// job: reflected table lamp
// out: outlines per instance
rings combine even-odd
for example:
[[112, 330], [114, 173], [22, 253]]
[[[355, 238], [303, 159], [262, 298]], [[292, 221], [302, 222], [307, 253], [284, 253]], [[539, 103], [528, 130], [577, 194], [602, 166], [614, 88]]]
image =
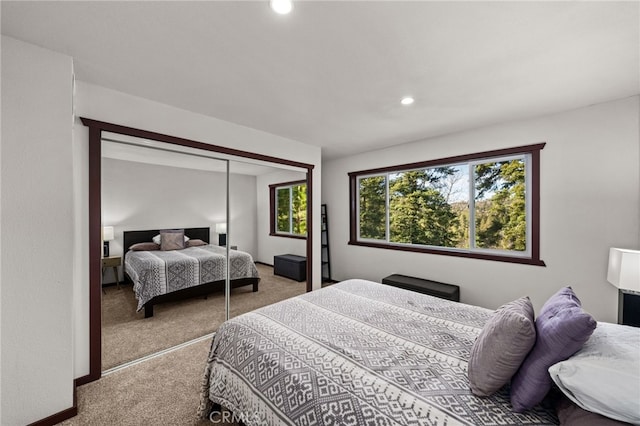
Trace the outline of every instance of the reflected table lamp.
[[607, 280], [613, 285], [618, 288], [619, 299], [618, 312], [618, 324], [640, 327], [640, 251], [616, 248], [610, 248]]
[[215, 226], [216, 232], [218, 235], [219, 242], [219, 246], [226, 246], [227, 242], [226, 241], [227, 223], [217, 223]]
[[103, 257], [109, 257], [109, 241], [115, 240], [114, 239], [114, 227], [112, 226], [106, 226], [104, 227], [103, 228]]

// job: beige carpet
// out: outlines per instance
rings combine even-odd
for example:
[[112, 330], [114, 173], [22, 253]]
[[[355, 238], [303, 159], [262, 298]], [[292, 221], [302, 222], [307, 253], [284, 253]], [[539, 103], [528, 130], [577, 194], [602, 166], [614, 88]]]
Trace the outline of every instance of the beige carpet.
[[[114, 372], [95, 382], [77, 388], [78, 404], [78, 415], [60, 424], [64, 425], [126, 426], [131, 425], [212, 425], [210, 421], [197, 419], [197, 414], [200, 398], [200, 390], [209, 349], [211, 344], [210, 338], [175, 351]], [[216, 424], [230, 424], [220, 422]]]
[[[196, 298], [178, 302], [155, 305], [153, 318], [144, 319], [144, 311], [135, 313], [137, 303], [130, 285], [118, 288], [114, 286], [106, 287], [102, 299], [102, 371], [194, 339], [215, 331], [224, 320], [224, 292], [211, 293], [207, 299]], [[261, 278], [258, 292], [252, 293], [251, 285], [231, 290], [230, 313], [231, 317], [304, 293], [306, 289], [306, 282], [298, 282], [282, 277], [273, 275], [273, 268], [266, 265], [256, 264]]]

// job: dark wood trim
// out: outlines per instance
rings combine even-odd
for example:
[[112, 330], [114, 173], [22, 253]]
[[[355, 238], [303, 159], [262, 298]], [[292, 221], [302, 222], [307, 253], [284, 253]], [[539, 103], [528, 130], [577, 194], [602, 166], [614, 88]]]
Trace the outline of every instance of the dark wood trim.
[[307, 170], [307, 240], [306, 249], [307, 259], [306, 266], [307, 270], [306, 291], [309, 292], [313, 290], [313, 237], [313, 194], [312, 190], [313, 176], [313, 168]]
[[[543, 143], [540, 149], [530, 152], [531, 156], [531, 199], [530, 197], [532, 215], [531, 220], [531, 245], [531, 259], [540, 259], [540, 187], [540, 150], [544, 147]], [[544, 262], [540, 261], [544, 266]]]
[[[547, 266], [540, 258], [540, 152], [547, 144], [543, 142], [538, 144], [502, 149], [425, 161], [348, 173], [349, 179], [349, 218], [350, 228], [348, 245], [352, 245], [385, 249], [443, 255], [539, 266]], [[524, 257], [459, 250], [454, 250], [413, 245], [396, 244], [384, 242], [357, 241], [357, 177], [362, 176], [408, 170], [459, 163], [482, 159], [486, 159], [519, 154], [531, 154], [531, 160], [531, 249], [530, 256]]]
[[[106, 131], [136, 137], [214, 152], [307, 169], [307, 190], [308, 194], [307, 209], [308, 230], [312, 223], [311, 211], [313, 203], [311, 199], [312, 172], [314, 165], [229, 148], [158, 133], [81, 117], [82, 123], [89, 128], [89, 259], [89, 334], [90, 363], [89, 374], [80, 378], [81, 385], [97, 380], [101, 377], [101, 268], [102, 249], [101, 244], [101, 143], [102, 131]], [[307, 275], [312, 278], [312, 233], [308, 232], [307, 245]], [[307, 279], [307, 291], [312, 290], [311, 279]]]
[[349, 210], [350, 226], [349, 241], [356, 242], [357, 240], [357, 209], [358, 201], [356, 198], [358, 193], [357, 188], [357, 175], [353, 175], [349, 174]]
[[75, 383], [78, 387], [91, 382], [95, 380], [93, 379], [92, 379], [90, 375], [85, 375], [75, 379]]
[[42, 419], [29, 424], [28, 426], [51, 426], [56, 425], [66, 420], [76, 416], [78, 412], [77, 405], [77, 389], [76, 389], [78, 385], [77, 381], [74, 381], [73, 388], [73, 405], [69, 408]]
[[101, 259], [102, 255], [101, 236], [101, 129], [90, 126], [89, 131], [89, 280], [90, 292], [89, 297], [90, 359], [89, 381], [99, 380], [102, 371], [101, 364], [102, 341], [101, 330]]
[[357, 241], [349, 241], [348, 244], [351, 245], [378, 248], [401, 251], [415, 252], [450, 256], [486, 260], [497, 261], [511, 263], [524, 264], [538, 266], [546, 266], [544, 261], [527, 257], [521, 257], [489, 254], [473, 252], [456, 251], [443, 249], [436, 249], [418, 246], [408, 245], [398, 245], [382, 243], [365, 242]]
[[304, 184], [307, 182], [306, 179], [301, 179], [303, 180], [299, 180], [293, 181], [280, 183], [270, 184], [268, 185], [271, 190], [271, 188], [282, 187], [293, 186], [295, 185]]
[[[295, 181], [271, 184], [268, 185], [269, 189], [269, 193], [270, 207], [269, 216], [270, 224], [269, 226], [270, 230], [269, 235], [272, 236], [299, 239], [306, 239], [308, 236], [294, 234], [280, 233], [276, 231], [276, 217], [275, 213], [276, 199], [276, 188], [284, 187], [288, 187], [307, 183], [307, 180], [299, 180]], [[307, 234], [309, 234], [309, 227], [311, 222], [307, 218]], [[307, 198], [307, 205], [309, 201], [309, 198]]]
[[542, 150], [546, 144], [544, 142], [538, 144], [488, 151], [478, 153], [463, 155], [448, 157], [425, 161], [385, 167], [352, 172], [347, 173], [350, 177], [372, 174], [417, 169], [435, 166], [449, 165], [468, 161], [493, 158], [497, 157], [528, 153]]
[[282, 237], [287, 238], [298, 239], [305, 240], [308, 238], [307, 237], [302, 235], [288, 234], [274, 232], [270, 232], [269, 235], [270, 236]]
[[79, 118], [85, 126], [98, 129], [104, 131], [163, 142], [175, 145], [200, 149], [202, 150], [258, 160], [308, 169], [313, 169], [315, 165], [269, 156], [250, 152], [183, 138], [135, 128], [100, 121], [91, 119], [84, 117]]

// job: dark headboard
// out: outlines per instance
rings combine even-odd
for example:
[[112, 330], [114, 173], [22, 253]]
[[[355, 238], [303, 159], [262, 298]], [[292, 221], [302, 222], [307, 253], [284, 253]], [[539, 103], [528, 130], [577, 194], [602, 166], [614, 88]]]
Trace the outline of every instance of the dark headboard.
[[[141, 231], [123, 231], [123, 251], [126, 253], [131, 245], [142, 242], [151, 242], [153, 237], [159, 234], [161, 230], [145, 230]], [[208, 243], [210, 242], [210, 227], [204, 228], [184, 228], [185, 235], [191, 239], [200, 239]], [[181, 228], [170, 228], [173, 229], [183, 229]]]

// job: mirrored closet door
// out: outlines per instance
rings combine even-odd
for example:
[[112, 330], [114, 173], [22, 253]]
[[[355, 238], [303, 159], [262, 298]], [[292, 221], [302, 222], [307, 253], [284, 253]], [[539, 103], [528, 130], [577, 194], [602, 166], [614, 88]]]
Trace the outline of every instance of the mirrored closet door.
[[[103, 236], [105, 250], [103, 254], [102, 327], [102, 370], [108, 370], [212, 333], [226, 318], [225, 288], [227, 277], [226, 225], [228, 221], [228, 160], [215, 158], [208, 152], [181, 148], [158, 142], [105, 133], [102, 140], [101, 187]], [[251, 288], [251, 279], [245, 283]]]
[[[166, 350], [210, 336], [226, 319], [310, 290], [312, 236], [308, 231], [312, 222], [311, 186], [313, 165], [234, 149], [89, 119], [80, 118], [89, 129], [88, 163], [89, 209], [89, 332], [90, 372], [80, 384], [99, 379], [105, 372]], [[278, 258], [295, 256], [303, 260], [304, 277], [293, 277], [274, 266]]]
[[[229, 316], [234, 317], [306, 292], [306, 263], [296, 264], [302, 274], [295, 276], [286, 276], [274, 268], [274, 259], [283, 256], [294, 256], [306, 262], [307, 225], [306, 214], [306, 170], [299, 168], [256, 161], [233, 158], [229, 161], [230, 175], [229, 206], [230, 204], [228, 242], [231, 272], [231, 276], [245, 276], [250, 273], [257, 273], [260, 280], [257, 287], [239, 286], [231, 289], [229, 303]], [[251, 263], [242, 261], [243, 256], [252, 258], [254, 271], [243, 270]]]

